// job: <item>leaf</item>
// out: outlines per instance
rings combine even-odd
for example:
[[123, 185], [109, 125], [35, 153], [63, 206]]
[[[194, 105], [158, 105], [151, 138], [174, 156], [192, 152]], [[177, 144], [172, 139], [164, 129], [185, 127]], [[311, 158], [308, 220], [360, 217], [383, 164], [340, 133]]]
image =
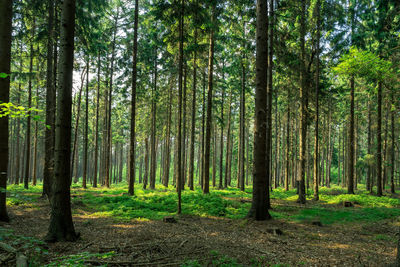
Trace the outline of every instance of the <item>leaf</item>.
[[10, 75], [5, 73], [0, 73], [0, 78], [6, 78]]

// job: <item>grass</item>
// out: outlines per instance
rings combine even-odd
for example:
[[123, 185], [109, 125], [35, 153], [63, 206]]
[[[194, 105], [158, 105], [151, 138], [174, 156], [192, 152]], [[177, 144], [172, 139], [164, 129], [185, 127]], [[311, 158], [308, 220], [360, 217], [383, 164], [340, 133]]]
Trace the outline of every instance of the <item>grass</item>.
[[[306, 222], [318, 219], [323, 224], [362, 222], [373, 222], [400, 217], [400, 199], [389, 196], [378, 197], [370, 194], [360, 186], [356, 195], [350, 195], [341, 187], [335, 186], [331, 188], [320, 188], [320, 202], [312, 202], [303, 208], [299, 208], [294, 204], [297, 197], [295, 190], [286, 191], [281, 188], [273, 190], [271, 194], [271, 199], [282, 202], [279, 206], [275, 204], [270, 212], [274, 218], [290, 221]], [[134, 196], [127, 195], [127, 184], [123, 184], [113, 185], [111, 189], [101, 188], [91, 188], [84, 190], [78, 185], [73, 185], [71, 189], [72, 202], [75, 213], [79, 209], [91, 212], [92, 216], [111, 217], [116, 220], [122, 221], [137, 220], [159, 220], [166, 216], [176, 214], [177, 204], [177, 195], [173, 187], [165, 188], [158, 184], [155, 190], [147, 190], [137, 187]], [[182, 193], [182, 214], [205, 217], [218, 217], [234, 219], [244, 218], [249, 210], [252, 189], [248, 187], [244, 193], [234, 187], [222, 190], [211, 190], [210, 194], [204, 195], [200, 189], [192, 191], [186, 189]], [[34, 207], [41, 194], [41, 186], [31, 187], [27, 190], [20, 186], [12, 185], [8, 187], [9, 193], [7, 204], [11, 206], [16, 205], [26, 205]], [[356, 203], [358, 207], [344, 208], [341, 204], [345, 201], [350, 201]], [[312, 192], [308, 192], [307, 199], [312, 200]]]

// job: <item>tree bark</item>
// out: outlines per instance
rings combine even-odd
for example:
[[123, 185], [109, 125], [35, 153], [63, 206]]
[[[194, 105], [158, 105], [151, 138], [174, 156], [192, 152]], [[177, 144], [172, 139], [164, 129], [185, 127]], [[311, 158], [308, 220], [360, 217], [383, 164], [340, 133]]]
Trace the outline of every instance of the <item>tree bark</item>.
[[[190, 190], [194, 190], [194, 159], [195, 155], [194, 146], [195, 142], [196, 122], [196, 100], [197, 72], [197, 50], [195, 49], [193, 53], [193, 82], [192, 109], [191, 128], [190, 145], [190, 149], [189, 170], [188, 185], [190, 189]], [[194, 38], [194, 45], [197, 46], [197, 29], [195, 29]]]
[[305, 183], [306, 156], [307, 126], [307, 101], [308, 95], [307, 88], [305, 62], [305, 41], [306, 27], [305, 23], [306, 11], [306, 0], [301, 0], [300, 37], [300, 44], [301, 62], [300, 81], [301, 84], [300, 89], [300, 97], [301, 101], [300, 114], [300, 149], [299, 153], [300, 163], [300, 167], [298, 179], [299, 187], [299, 196], [297, 202], [305, 205], [306, 200]]
[[[313, 200], [318, 201], [319, 199], [319, 194], [318, 167], [319, 157], [318, 153], [319, 147], [319, 92], [320, 70], [319, 64], [320, 58], [320, 0], [317, 0], [316, 6], [317, 28], [317, 38], [316, 43], [317, 41], [316, 50], [317, 48], [316, 55], [316, 63], [315, 86], [315, 107], [316, 111], [315, 118], [315, 125], [314, 148], [314, 160], [313, 164], [314, 168], [314, 180], [313, 178], [314, 195]], [[339, 167], [340, 169], [340, 162]]]
[[350, 117], [349, 138], [349, 156], [348, 181], [348, 194], [354, 194], [354, 153], [355, 149], [354, 130], [354, 81], [354, 77], [352, 77], [350, 81], [351, 92], [350, 93]]
[[[5, 0], [0, 2], [0, 73], [10, 74], [11, 52], [12, 18], [12, 8], [13, 0]], [[8, 141], [9, 119], [8, 115], [0, 118], [0, 221], [8, 222], [9, 218], [6, 207], [6, 195], [7, 175], [7, 171], [9, 156]], [[5, 78], [0, 78], [0, 103], [9, 103], [10, 82], [10, 78], [9, 76]]]
[[129, 195], [133, 195], [134, 193], [135, 167], [135, 157], [136, 131], [135, 127], [136, 113], [136, 98], [137, 76], [137, 49], [138, 45], [137, 41], [138, 37], [138, 15], [139, 5], [138, 0], [135, 0], [134, 28], [133, 52], [132, 59], [133, 57], [132, 70], [132, 85], [131, 108], [131, 124], [129, 153], [129, 167], [130, 172], [129, 179]]
[[85, 110], [85, 120], [84, 147], [83, 168], [82, 182], [82, 186], [85, 190], [87, 188], [86, 184], [87, 180], [87, 173], [88, 153], [88, 123], [89, 125], [88, 116], [89, 96], [89, 59], [88, 57], [86, 64], [87, 73], [86, 74], [86, 83]]
[[[203, 193], [208, 195], [209, 191], [209, 180], [210, 154], [211, 146], [210, 148], [211, 134], [211, 129], [212, 117], [211, 119], [212, 111], [213, 87], [213, 74], [214, 52], [214, 29], [211, 29], [209, 36], [209, 47], [208, 70], [208, 80], [207, 103], [207, 107], [206, 130], [205, 143], [204, 166], [204, 172]], [[214, 24], [215, 20], [215, 6], [213, 3], [211, 9], [212, 7], [211, 16], [212, 16], [211, 23]]]
[[265, 166], [265, 162], [267, 151], [267, 116], [266, 112], [267, 102], [267, 96], [265, 88], [267, 88], [267, 67], [265, 63], [268, 59], [268, 35], [267, 26], [268, 20], [267, 16], [268, 4], [267, 0], [257, 0], [257, 21], [256, 34], [257, 38], [256, 45], [256, 81], [255, 104], [254, 140], [254, 169], [252, 205], [250, 210], [248, 216], [256, 219], [257, 220], [263, 220], [270, 219], [271, 217], [268, 211], [269, 205], [269, 179], [267, 169]]
[[75, 0], [65, 0], [62, 4], [61, 23], [61, 43], [58, 72], [58, 81], [59, 83], [57, 104], [56, 127], [55, 160], [55, 164], [54, 179], [52, 187], [53, 190], [51, 200], [51, 212], [49, 229], [46, 238], [47, 241], [75, 241], [80, 236], [75, 231], [72, 219], [70, 197], [70, 190], [71, 178], [70, 169], [71, 119], [72, 89], [73, 57], [74, 57], [74, 40], [75, 18]]
[[378, 104], [377, 117], [377, 177], [377, 194], [378, 196], [382, 196], [382, 146], [382, 136], [381, 138], [382, 130], [382, 82], [378, 82], [378, 93], [377, 100]]

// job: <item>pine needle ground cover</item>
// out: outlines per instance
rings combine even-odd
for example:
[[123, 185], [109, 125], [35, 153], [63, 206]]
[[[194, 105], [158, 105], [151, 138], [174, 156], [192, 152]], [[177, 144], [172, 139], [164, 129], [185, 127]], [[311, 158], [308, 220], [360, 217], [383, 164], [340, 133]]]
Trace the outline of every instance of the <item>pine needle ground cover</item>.
[[[84, 190], [76, 186], [72, 187], [72, 208], [76, 227], [83, 237], [75, 246], [63, 243], [47, 245], [40, 242], [45, 234], [49, 209], [47, 200], [41, 198], [41, 186], [31, 187], [28, 191], [21, 186], [10, 186], [8, 201], [13, 219], [10, 225], [1, 225], [3, 240], [12, 240], [17, 247], [37, 253], [32, 262], [39, 266], [46, 264], [53, 266], [63, 265], [70, 266], [104, 265], [113, 266], [114, 263], [124, 261], [128, 254], [137, 251], [137, 256], [131, 261], [138, 263], [148, 261], [163, 264], [176, 262], [176, 266], [203, 266], [210, 262], [216, 266], [290, 266], [302, 263], [306, 265], [326, 261], [318, 252], [323, 244], [328, 247], [334, 257], [327, 261], [332, 264], [345, 264], [357, 253], [363, 258], [362, 263], [374, 265], [378, 260], [389, 263], [394, 259], [396, 239], [395, 235], [400, 214], [400, 200], [397, 195], [387, 195], [383, 197], [377, 197], [368, 193], [360, 186], [356, 195], [347, 195], [341, 187], [321, 188], [319, 202], [312, 201], [312, 191], [308, 192], [307, 205], [297, 205], [296, 200], [296, 190], [273, 189], [271, 200], [273, 220], [260, 223], [245, 218], [251, 204], [251, 187], [242, 192], [235, 188], [220, 190], [213, 190], [206, 196], [199, 190], [191, 191], [186, 189], [182, 195], [182, 216], [176, 216], [176, 205], [177, 199], [175, 189], [171, 186], [167, 188], [157, 185], [156, 190], [145, 190], [137, 188], [133, 197], [126, 195], [126, 184], [119, 184], [110, 189], [102, 188], [90, 188]], [[167, 216], [174, 216], [178, 223], [166, 223], [161, 220]], [[283, 230], [283, 235], [277, 235], [270, 232], [271, 227]], [[351, 202], [353, 207], [344, 207], [343, 202]], [[28, 238], [26, 243], [20, 240]]]

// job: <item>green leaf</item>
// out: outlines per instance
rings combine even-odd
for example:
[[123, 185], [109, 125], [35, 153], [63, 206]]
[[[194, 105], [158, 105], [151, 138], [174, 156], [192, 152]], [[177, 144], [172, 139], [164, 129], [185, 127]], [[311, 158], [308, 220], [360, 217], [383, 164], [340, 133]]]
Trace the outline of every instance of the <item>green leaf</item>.
[[10, 75], [5, 73], [0, 73], [0, 78], [6, 78]]

